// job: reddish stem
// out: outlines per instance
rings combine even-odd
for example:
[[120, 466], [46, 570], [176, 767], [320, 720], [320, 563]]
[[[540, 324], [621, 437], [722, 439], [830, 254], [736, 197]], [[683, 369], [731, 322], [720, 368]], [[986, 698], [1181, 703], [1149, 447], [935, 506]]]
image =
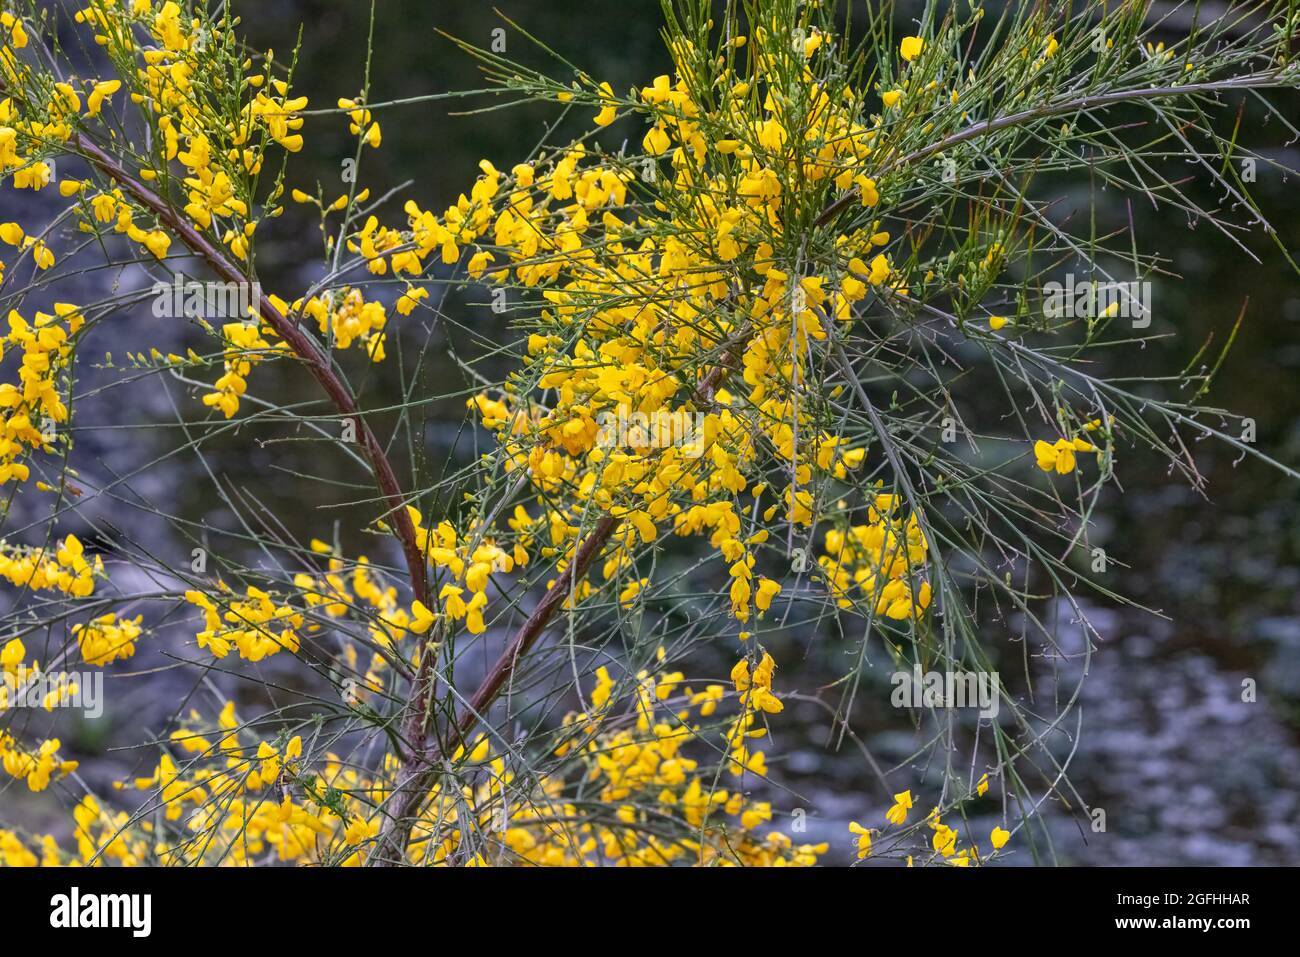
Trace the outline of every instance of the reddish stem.
[[[378, 488], [387, 506], [386, 515], [403, 550], [414, 595], [425, 605], [429, 602], [425, 557], [417, 542], [414, 525], [405, 509], [406, 500], [388, 457], [360, 413], [351, 391], [331, 367], [329, 360], [312, 337], [280, 312], [265, 294], [258, 303], [260, 316], [307, 367], [342, 416], [353, 419], [357, 430], [359, 443], [370, 465]], [[100, 148], [81, 134], [73, 134], [68, 144], [158, 217], [160, 221], [188, 247], [205, 260], [215, 273], [228, 282], [248, 284], [248, 276], [226, 259], [222, 251], [185, 220], [158, 194], [146, 187]]]
[[[576, 551], [574, 558], [547, 592], [488, 671], [469, 701], [469, 705], [456, 722], [454, 746], [463, 745], [468, 735], [509, 682], [521, 658], [533, 646], [552, 617], [587, 571], [618, 525], [618, 519], [606, 514], [594, 526], [591, 533]], [[402, 863], [410, 838], [410, 830], [424, 800], [442, 769], [434, 765], [438, 752], [421, 748], [406, 756], [397, 782], [393, 807], [368, 862], [380, 866], [395, 866]], [[718, 385], [736, 363], [752, 330], [746, 330], [726, 352], [717, 366], [711, 368], [695, 389], [694, 397], [697, 402], [711, 404]], [[427, 686], [431, 655], [421, 657], [410, 721], [420, 721], [419, 727], [407, 724], [406, 740], [423, 742], [425, 738], [424, 718], [427, 713], [428, 694], [420, 690]]]

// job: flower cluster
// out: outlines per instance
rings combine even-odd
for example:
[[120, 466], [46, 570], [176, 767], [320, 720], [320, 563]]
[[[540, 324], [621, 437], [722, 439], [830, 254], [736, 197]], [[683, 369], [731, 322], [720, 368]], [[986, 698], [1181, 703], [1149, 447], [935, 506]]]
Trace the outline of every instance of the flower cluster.
[[[30, 476], [30, 468], [23, 459], [34, 451], [46, 451], [52, 448], [54, 430], [68, 419], [68, 409], [63, 397], [64, 377], [72, 352], [72, 340], [82, 327], [83, 317], [74, 305], [57, 303], [52, 314], [37, 312], [30, 323], [15, 310], [8, 315], [9, 334], [0, 338], [0, 350], [21, 350], [22, 360], [17, 368], [17, 382], [0, 382], [0, 415], [4, 416], [0, 430], [0, 486], [12, 481], [25, 482]], [[0, 226], [0, 237], [4, 234], [5, 226]]]
[[75, 598], [86, 598], [94, 592], [96, 579], [104, 576], [103, 560], [97, 554], [92, 561], [86, 558], [83, 544], [74, 535], [68, 534], [51, 554], [47, 548], [35, 548], [13, 545], [0, 539], [0, 576], [18, 587], [61, 592]]
[[[1080, 453], [1097, 453], [1100, 458], [1101, 450], [1089, 440], [1079, 435], [1072, 438], [1061, 438], [1052, 443], [1041, 440], [1035, 441], [1033, 449], [1036, 464], [1041, 471], [1065, 475], [1073, 471], [1076, 466], [1076, 456]], [[1102, 419], [1092, 419], [1082, 426], [1084, 432], [1093, 433], [1102, 428]], [[1108, 416], [1108, 424], [1114, 424]]]
[[[991, 850], [983, 856], [975, 842], [964, 848], [959, 846], [960, 832], [942, 821], [940, 808], [934, 807], [924, 822], [932, 832], [928, 855], [930, 859], [950, 866], [963, 867], [985, 864], [995, 858], [1011, 837], [1011, 833], [1000, 826], [995, 826], [990, 833]], [[884, 815], [888, 823], [898, 829], [904, 826], [914, 800], [910, 790], [893, 795], [895, 802]], [[849, 824], [849, 830], [855, 837], [857, 859], [862, 860], [871, 856], [873, 851], [873, 838], [878, 832], [855, 821]], [[984, 774], [977, 786], [975, 796], [983, 796], [988, 790], [988, 775]], [[908, 867], [914, 864], [914, 855], [907, 856]]]
[[119, 619], [116, 613], [109, 612], [86, 623], [72, 626], [73, 637], [77, 640], [82, 657], [86, 664], [94, 666], [105, 666], [117, 660], [131, 658], [135, 653], [135, 642], [142, 633], [141, 623], [144, 616], [137, 616], [133, 619]]
[[64, 760], [59, 755], [60, 741], [56, 739], [45, 740], [33, 750], [26, 749], [8, 733], [0, 732], [0, 767], [13, 778], [24, 781], [29, 789], [34, 792], [42, 791], [48, 787], [53, 778], [66, 776], [78, 767], [78, 761]]
[[256, 662], [285, 650], [296, 653], [301, 643], [296, 630], [301, 628], [304, 620], [301, 611], [287, 604], [278, 604], [268, 592], [250, 585], [241, 599], [228, 592], [222, 595], [220, 605], [204, 592], [193, 590], [185, 592], [185, 600], [203, 610], [205, 627], [196, 637], [198, 646], [207, 650], [217, 659], [225, 658], [233, 648], [243, 660]]
[[895, 495], [877, 495], [867, 510], [868, 523], [827, 530], [824, 540], [825, 553], [818, 560], [832, 593], [842, 608], [849, 608], [861, 601], [872, 615], [898, 620], [918, 619], [930, 605], [931, 587], [928, 581], [917, 581], [918, 572], [924, 569], [928, 547], [926, 538], [915, 516], [905, 513]]
[[[809, 866], [828, 850], [826, 845], [796, 845], [780, 830], [758, 831], [774, 817], [770, 804], [718, 786], [687, 751], [727, 697], [721, 684], [694, 691], [680, 671], [665, 672], [660, 648], [658, 670], [638, 672], [630, 713], [617, 713], [609, 707], [615, 682], [603, 668], [590, 695], [592, 711], [568, 716], [557, 732], [554, 753], [576, 755], [585, 774], [526, 782], [512, 772], [505, 755], [494, 756], [485, 736], [451, 755], [456, 774], [433, 788], [415, 829], [412, 863], [654, 866], [668, 864]], [[162, 751], [153, 772], [117, 786], [157, 794], [161, 813], [156, 819], [131, 822], [123, 815], [106, 814], [92, 796], [76, 808], [78, 852], [71, 856], [49, 838], [39, 848], [46, 863], [190, 864], [199, 862], [254, 863], [269, 856], [282, 863], [364, 864], [382, 821], [375, 809], [391, 787], [392, 762], [374, 776], [327, 753], [318, 768], [305, 763], [301, 735], [257, 736], [227, 701], [211, 728], [193, 710]], [[5, 750], [5, 769], [42, 787], [51, 773], [67, 773], [76, 763], [56, 761], [57, 740], [29, 759]], [[742, 713], [780, 711], [769, 687], [773, 663], [768, 656], [745, 682]], [[11, 831], [0, 835], [7, 863], [35, 864], [33, 852]], [[591, 813], [604, 805], [612, 814]]]

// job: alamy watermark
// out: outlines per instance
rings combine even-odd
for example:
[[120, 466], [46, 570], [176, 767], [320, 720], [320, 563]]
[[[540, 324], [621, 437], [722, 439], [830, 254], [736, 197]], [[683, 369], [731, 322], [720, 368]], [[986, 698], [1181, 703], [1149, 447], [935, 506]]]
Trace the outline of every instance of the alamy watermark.
[[894, 687], [890, 700], [895, 708], [978, 708], [981, 718], [996, 719], [1000, 708], [1000, 685], [998, 672], [973, 672], [935, 671], [923, 672], [920, 665], [916, 664], [911, 671], [899, 671], [891, 674], [891, 683]]
[[12, 708], [72, 708], [82, 710], [88, 719], [98, 719], [103, 713], [104, 691], [104, 676], [102, 671], [75, 672], [52, 671], [41, 672], [21, 668], [13, 672], [4, 671], [0, 678], [0, 711]]
[[1074, 274], [1066, 274], [1064, 285], [1054, 280], [1043, 285], [1043, 313], [1050, 318], [1118, 318], [1130, 320], [1134, 329], [1148, 328], [1151, 321], [1151, 285], [1150, 281], [1110, 282], [1076, 281]]
[[152, 895], [148, 893], [81, 893], [79, 886], [73, 886], [68, 893], [51, 896], [49, 924], [53, 929], [97, 929], [114, 928], [129, 929], [135, 938], [149, 937], [152, 929]]
[[600, 448], [662, 449], [672, 447], [679, 448], [687, 458], [698, 458], [703, 454], [705, 445], [704, 415], [700, 413], [689, 413], [682, 410], [660, 410], [652, 413], [632, 412], [621, 406], [617, 412], [602, 412], [596, 418], [600, 429], [595, 443]]
[[260, 306], [262, 292], [260, 282], [226, 282], [190, 280], [178, 272], [171, 283], [159, 282], [153, 286], [153, 315], [159, 318], [188, 318], [248, 320]]

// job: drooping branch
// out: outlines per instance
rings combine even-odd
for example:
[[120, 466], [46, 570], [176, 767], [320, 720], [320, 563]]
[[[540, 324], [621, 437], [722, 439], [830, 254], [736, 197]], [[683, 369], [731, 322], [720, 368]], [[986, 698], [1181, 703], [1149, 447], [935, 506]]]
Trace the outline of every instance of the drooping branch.
[[[892, 160], [877, 174], [881, 176], [895, 169], [907, 167], [939, 154], [956, 145], [1030, 122], [1118, 104], [1172, 97], [1266, 88], [1286, 85], [1286, 79], [1275, 72], [1217, 81], [1113, 91], [1106, 93], [1078, 96], [978, 123], [943, 138], [922, 148]], [[828, 206], [815, 221], [816, 226], [827, 225], [859, 199], [855, 191], [849, 191]]]
[[[354, 422], [358, 441], [372, 471], [376, 485], [386, 507], [385, 518], [402, 548], [414, 597], [427, 605], [429, 600], [425, 557], [417, 542], [414, 526], [405, 508], [406, 500], [390, 461], [360, 412], [352, 392], [331, 366], [329, 359], [316, 342], [294, 321], [282, 314], [265, 294], [256, 303], [259, 315], [289, 347], [320, 385], [340, 415]], [[227, 282], [250, 285], [250, 278], [226, 257], [223, 252], [189, 223], [161, 196], [149, 188], [84, 135], [74, 132], [67, 145], [159, 218], [159, 222], [195, 254], [202, 258], [217, 275]]]

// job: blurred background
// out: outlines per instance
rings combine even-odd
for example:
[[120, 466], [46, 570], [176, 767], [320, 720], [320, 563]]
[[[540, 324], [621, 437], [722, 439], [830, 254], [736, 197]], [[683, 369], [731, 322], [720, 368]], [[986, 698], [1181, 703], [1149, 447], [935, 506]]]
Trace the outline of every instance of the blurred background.
[[[1205, 441], [1196, 448], [1208, 495], [1181, 484], [1152, 455], [1122, 449], [1115, 465], [1125, 491], [1107, 493], [1094, 537], [1121, 566], [1110, 583], [1160, 614], [1088, 601], [1088, 616], [1104, 637], [1083, 687], [1079, 740], [1061, 738], [1061, 757], [1073, 751], [1070, 778], [1089, 806], [1106, 810], [1107, 831], [1094, 834], [1080, 808], [1050, 800], [1043, 806], [1057, 860], [1073, 865], [1300, 865], [1300, 486], [1224, 446]], [[300, 542], [342, 531], [345, 553], [384, 550], [372, 537], [346, 537], [366, 508], [346, 485], [296, 482], [294, 472], [357, 484], [364, 476], [321, 443], [274, 441], [282, 432], [252, 424], [210, 440], [203, 465], [190, 456], [153, 461], [177, 440], [175, 403], [197, 418], [195, 395], [151, 387], [114, 393], [125, 400], [77, 409], [77, 465], [100, 482], [131, 478], [65, 520], [144, 543], [163, 560], [188, 561], [189, 548], [147, 505], [163, 499], [174, 513], [216, 526], [231, 521], [230, 499], [245, 495], [277, 515]], [[1126, 223], [1130, 206], [1140, 244], [1165, 256], [1180, 279], [1156, 283], [1152, 334], [1164, 338], [1109, 356], [1114, 374], [1180, 370], [1210, 335], [1219, 345], [1245, 303], [1246, 321], [1207, 401], [1256, 419], [1259, 447], [1293, 468], [1300, 465], [1300, 285], [1277, 246], [1259, 231], [1244, 240], [1262, 262], [1253, 262], [1215, 230], [1134, 197], [1102, 192], [1096, 196], [1099, 219]], [[502, 15], [593, 76], [623, 90], [667, 71], [657, 0], [505, 0], [489, 3], [381, 0], [374, 25], [371, 102], [484, 86], [472, 59], [438, 31], [487, 47], [502, 26], [511, 58], [556, 70]], [[847, 820], [882, 821], [890, 791], [911, 787], [924, 811], [935, 773], [924, 763], [905, 763], [925, 740], [888, 702], [887, 658], [878, 653], [850, 721], [862, 741], [829, 748], [828, 712], [812, 702], [793, 702], [775, 728], [769, 763], [788, 792], [774, 799], [783, 812], [806, 809], [809, 839], [832, 841], [831, 862], [848, 862]], [[381, 112], [384, 146], [365, 157], [361, 180], [377, 196], [400, 189], [387, 212], [394, 221], [406, 197], [439, 211], [471, 185], [485, 156], [505, 170], [543, 138], [553, 110], [526, 108], [460, 114], [497, 104], [484, 97], [413, 104]], [[359, 91], [367, 65], [368, 4], [355, 0], [264, 0], [236, 5], [249, 43], [283, 58], [301, 42], [294, 87], [320, 109]], [[158, 733], [181, 704], [202, 695], [191, 674], [154, 648], [110, 669], [107, 715], [95, 723], [57, 716], [65, 745], [103, 794], [111, 780], [152, 768], [154, 757], [138, 747], [142, 728]], [[454, 320], [411, 338], [412, 353], [427, 340], [431, 350], [418, 379], [431, 394], [471, 384], [459, 357], [473, 350], [473, 332], [501, 329], [479, 289], [452, 289], [443, 309]], [[259, 272], [265, 288], [291, 300], [320, 275], [320, 235], [304, 207], [291, 206], [259, 236]], [[844, 673], [851, 646], [839, 634], [790, 632], [774, 646], [782, 686], [811, 696]], [[355, 144], [337, 115], [309, 119], [304, 152], [292, 158], [287, 184], [333, 196], [347, 189], [340, 172]], [[153, 317], [147, 301], [95, 329], [82, 360], [148, 345], [179, 351], [202, 340], [194, 330]], [[1053, 659], [990, 632], [989, 645], [1004, 646], [1004, 670], [1025, 674], [1048, 703], [1079, 680], [1077, 659]], [[424, 407], [419, 464], [471, 459], [476, 450], [460, 432], [463, 398]], [[1261, 163], [1254, 192], [1292, 256], [1300, 249], [1299, 184]], [[68, 799], [0, 783], [1, 818], [66, 835]], [[1248, 145], [1292, 168], [1300, 158], [1287, 128], [1249, 109], [1242, 128]], [[312, 399], [311, 384], [293, 369], [258, 370], [257, 392], [275, 401]], [[138, 268], [78, 276], [87, 301], [108, 289], [147, 286]], [[1041, 187], [1062, 198], [1061, 217], [1087, 210], [1087, 170]], [[378, 368], [363, 380], [367, 405], [400, 400], [402, 383]], [[33, 204], [55, 200], [0, 190], [0, 220], [34, 219]], [[1189, 166], [1186, 192], [1210, 210], [1226, 204], [1209, 178]], [[162, 427], [121, 436], [102, 427], [120, 421], [123, 408]], [[1068, 654], [1081, 649], [1078, 630], [1063, 612], [1058, 640]], [[626, 136], [638, 145], [641, 131], [622, 122], [603, 133], [607, 149]], [[1001, 814], [993, 794], [974, 819], [983, 836]], [[84, 370], [78, 387], [86, 393], [118, 372]], [[731, 647], [700, 667], [724, 675]], [[160, 670], [147, 686], [125, 682], [154, 663]], [[888, 772], [889, 790], [864, 760], [863, 748]], [[1258, 683], [1258, 701], [1241, 701], [1246, 677]], [[274, 661], [266, 673], [295, 680]], [[1033, 863], [1023, 847], [1012, 862]], [[235, 685], [235, 695], [262, 692]]]

